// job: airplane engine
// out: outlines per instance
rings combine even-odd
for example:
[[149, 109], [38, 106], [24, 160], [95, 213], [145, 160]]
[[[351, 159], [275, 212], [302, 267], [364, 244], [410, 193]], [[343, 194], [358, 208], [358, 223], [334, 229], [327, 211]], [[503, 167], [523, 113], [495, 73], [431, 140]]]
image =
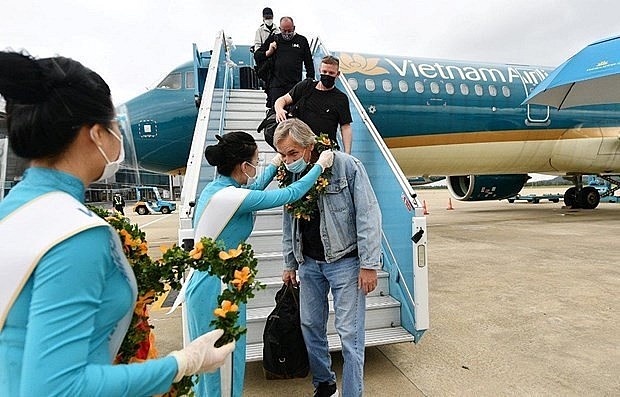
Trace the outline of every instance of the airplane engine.
[[526, 174], [510, 174], [506, 175], [473, 175], [451, 176], [447, 176], [447, 186], [452, 196], [456, 199], [462, 201], [479, 201], [498, 200], [508, 198], [516, 195], [523, 187], [526, 182], [530, 177]]

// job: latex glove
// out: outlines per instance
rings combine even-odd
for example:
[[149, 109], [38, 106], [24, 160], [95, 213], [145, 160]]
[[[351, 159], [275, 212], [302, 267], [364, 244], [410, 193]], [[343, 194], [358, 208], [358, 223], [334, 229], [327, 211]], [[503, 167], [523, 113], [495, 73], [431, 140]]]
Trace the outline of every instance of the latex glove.
[[214, 347], [215, 342], [223, 335], [224, 331], [220, 329], [217, 329], [200, 336], [183, 349], [179, 351], [174, 351], [169, 354], [177, 360], [178, 368], [178, 372], [173, 382], [178, 382], [185, 376], [203, 373], [207, 372], [211, 372], [223, 365], [226, 358], [235, 348], [235, 341], [218, 348]]
[[322, 168], [324, 172], [326, 168], [330, 168], [333, 164], [334, 156], [334, 152], [331, 150], [324, 150], [320, 155], [316, 163], [317, 164], [319, 164]]
[[282, 162], [282, 157], [280, 153], [276, 153], [276, 155], [270, 160], [270, 164], [274, 165], [276, 168], [280, 166]]

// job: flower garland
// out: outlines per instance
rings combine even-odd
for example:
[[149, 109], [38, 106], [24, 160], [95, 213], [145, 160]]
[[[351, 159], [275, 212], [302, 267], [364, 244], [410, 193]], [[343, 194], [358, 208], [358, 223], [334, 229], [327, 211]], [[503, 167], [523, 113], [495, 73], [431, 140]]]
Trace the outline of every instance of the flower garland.
[[[304, 197], [294, 202], [284, 206], [287, 211], [292, 214], [294, 218], [308, 221], [311, 219], [316, 208], [319, 195], [323, 194], [329, 184], [329, 179], [331, 176], [331, 167], [324, 170]], [[289, 172], [283, 162], [278, 168], [276, 176], [277, 181], [280, 188], [290, 185], [293, 181], [293, 173]], [[336, 144], [330, 140], [326, 134], [322, 134], [316, 137], [316, 142], [314, 148], [319, 154], [326, 150], [335, 150]], [[301, 174], [302, 176], [310, 170], [314, 164], [310, 163], [307, 167]]]
[[[223, 336], [216, 342], [216, 346], [220, 346], [237, 339], [248, 330], [237, 325], [239, 304], [246, 303], [248, 299], [254, 297], [254, 291], [266, 287], [255, 279], [257, 272], [257, 262], [250, 244], [242, 243], [235, 249], [224, 251], [223, 244], [204, 237], [196, 243], [192, 251], [188, 252], [175, 245], [170, 248], [160, 247], [163, 254], [161, 259], [153, 260], [147, 255], [148, 247], [145, 233], [118, 212], [111, 213], [104, 208], [89, 206], [90, 209], [116, 229], [122, 242], [124, 252], [135, 274], [138, 290], [138, 295], [130, 326], [114, 361], [115, 364], [140, 362], [157, 357], [154, 341], [153, 327], [149, 322], [148, 306], [167, 289], [180, 290], [182, 276], [190, 267], [220, 277], [224, 283], [230, 286], [218, 296], [218, 307], [214, 312], [214, 319], [209, 325], [225, 330]], [[171, 389], [162, 396], [170, 396], [193, 395], [192, 388], [198, 377], [188, 375], [172, 385]]]

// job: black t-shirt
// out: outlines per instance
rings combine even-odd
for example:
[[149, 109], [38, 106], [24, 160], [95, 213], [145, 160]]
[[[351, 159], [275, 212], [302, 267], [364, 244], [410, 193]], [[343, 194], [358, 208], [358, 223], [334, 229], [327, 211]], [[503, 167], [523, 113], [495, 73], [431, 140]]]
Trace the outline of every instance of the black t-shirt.
[[302, 64], [306, 69], [306, 77], [315, 78], [315, 69], [307, 39], [303, 35], [297, 34], [289, 41], [282, 39], [281, 33], [270, 36], [256, 52], [254, 56], [257, 62], [263, 62], [266, 58], [266, 52], [273, 41], [277, 41], [277, 48], [275, 52], [272, 56], [274, 60], [274, 67], [270, 84], [271, 88], [284, 87], [290, 87], [302, 80]]
[[324, 91], [316, 89], [318, 82], [307, 79], [297, 84], [289, 93], [293, 100], [293, 104], [299, 101], [304, 95], [312, 90], [312, 93], [306, 97], [300, 119], [310, 126], [313, 132], [317, 135], [324, 133], [328, 135], [333, 142], [337, 142], [336, 135], [338, 125], [344, 125], [352, 122], [348, 99], [346, 95], [336, 87], [330, 90]]

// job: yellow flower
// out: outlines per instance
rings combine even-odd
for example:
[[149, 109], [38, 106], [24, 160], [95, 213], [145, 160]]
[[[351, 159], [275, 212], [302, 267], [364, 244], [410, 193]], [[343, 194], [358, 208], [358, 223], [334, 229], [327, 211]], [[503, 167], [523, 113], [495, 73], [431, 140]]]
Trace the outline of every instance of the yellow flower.
[[165, 245], [160, 245], [160, 247], [159, 248], [162, 253], [166, 253], [169, 249], [169, 247]]
[[214, 315], [225, 318], [228, 312], [234, 312], [238, 311], [238, 305], [234, 304], [228, 300], [223, 300], [221, 306], [221, 308], [218, 308], [214, 310]]
[[321, 143], [326, 146], [331, 146], [331, 140], [326, 136], [322, 136], [318, 141], [318, 143]]
[[134, 248], [138, 246], [141, 242], [141, 240], [140, 239], [134, 240], [130, 233], [127, 230], [123, 229], [118, 233], [123, 237], [123, 245], [127, 248]]
[[202, 243], [203, 242], [198, 241], [195, 245], [193, 249], [191, 250], [189, 254], [192, 258], [197, 260], [201, 258], [203, 253], [204, 247]]
[[340, 71], [345, 74], [352, 73], [358, 73], [368, 75], [390, 74], [385, 68], [377, 66], [380, 58], [366, 58], [358, 54], [351, 55], [346, 53], [340, 53]]
[[231, 249], [227, 252], [222, 250], [219, 254], [220, 259], [225, 260], [231, 259], [239, 256], [243, 252], [241, 243], [236, 249]]
[[246, 284], [249, 280], [250, 276], [251, 276], [249, 267], [245, 266], [246, 267], [243, 267], [241, 271], [237, 270], [234, 271], [234, 280], [231, 281], [231, 284], [235, 285], [237, 289], [237, 290], [241, 290], [244, 284]]
[[144, 243], [139, 244], [138, 248], [139, 250], [139, 254], [142, 255], [146, 254], [148, 251], [148, 246], [146, 242], [142, 242]]

